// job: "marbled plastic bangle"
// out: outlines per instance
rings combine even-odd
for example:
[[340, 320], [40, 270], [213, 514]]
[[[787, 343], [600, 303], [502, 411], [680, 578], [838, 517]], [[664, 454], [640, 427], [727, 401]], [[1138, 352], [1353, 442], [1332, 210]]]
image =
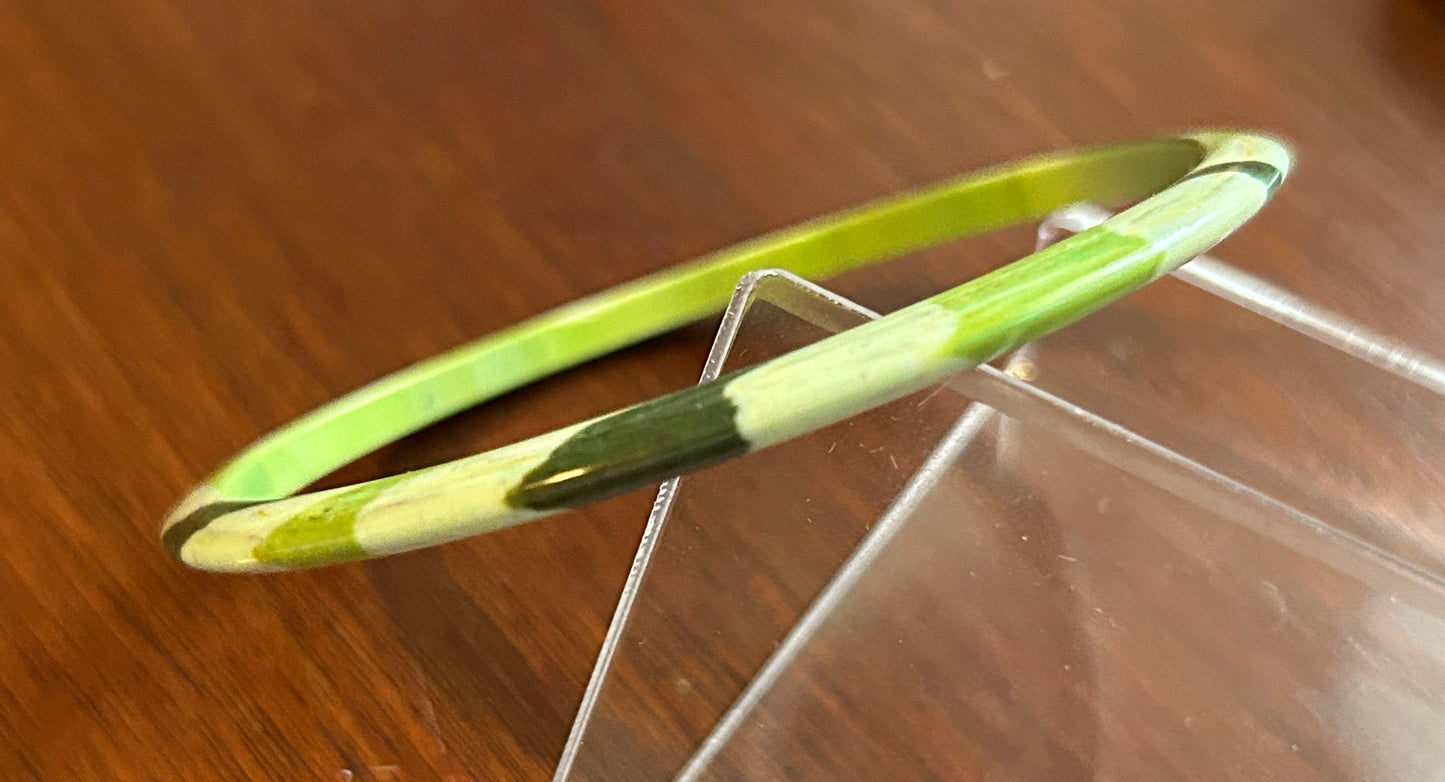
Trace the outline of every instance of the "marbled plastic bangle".
[[[397, 372], [329, 403], [260, 439], [195, 488], [166, 519], [160, 535], [165, 548], [190, 566], [219, 572], [293, 569], [386, 555], [463, 538], [545, 516], [792, 438], [917, 391], [1103, 307], [1210, 248], [1259, 210], [1280, 184], [1291, 164], [1287, 148], [1273, 138], [1249, 133], [1205, 132], [1171, 138], [1040, 156], [934, 185], [767, 235], [580, 300]], [[1075, 201], [1138, 204], [1097, 226], [991, 273], [876, 320], [729, 376], [475, 456], [356, 485], [288, 497], [342, 465], [463, 409], [722, 309], [737, 278], [751, 270], [772, 266], [814, 279], [964, 236], [1035, 219]]]

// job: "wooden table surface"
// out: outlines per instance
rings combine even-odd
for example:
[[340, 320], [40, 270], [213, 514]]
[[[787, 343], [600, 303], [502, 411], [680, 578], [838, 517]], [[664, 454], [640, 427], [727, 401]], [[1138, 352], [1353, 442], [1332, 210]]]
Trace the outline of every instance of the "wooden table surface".
[[[196, 480], [256, 436], [364, 381], [577, 296], [826, 210], [1032, 152], [1217, 125], [1253, 127], [1285, 135], [1298, 149], [1298, 171], [1264, 214], [1220, 249], [1230, 260], [1421, 347], [1444, 354], [1445, 140], [1445, 6], [1431, 0], [1272, 0], [965, 3], [900, 0], [789, 5], [568, 0], [534, 4], [435, 2], [60, 3], [22, 0], [0, 6], [0, 491], [0, 777], [7, 779], [343, 779], [546, 779], [552, 772], [641, 530], [651, 491], [476, 540], [364, 564], [262, 578], [194, 574], [169, 561], [154, 541], [158, 520]], [[347, 468], [345, 477], [372, 476], [460, 456], [694, 382], [714, 324], [703, 323], [486, 406]], [[885, 310], [972, 276], [1027, 248], [983, 239], [843, 279], [840, 290]]]

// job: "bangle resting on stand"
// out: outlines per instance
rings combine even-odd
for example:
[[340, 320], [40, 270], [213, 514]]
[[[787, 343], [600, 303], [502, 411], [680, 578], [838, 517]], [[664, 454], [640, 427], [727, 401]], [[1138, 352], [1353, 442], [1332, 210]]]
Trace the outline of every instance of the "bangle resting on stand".
[[[937, 184], [757, 238], [576, 301], [383, 378], [285, 425], [241, 452], [190, 493], [165, 520], [160, 539], [171, 553], [192, 567], [220, 571], [262, 571], [300, 568], [368, 558], [442, 543], [535, 519], [789, 439], [910, 394], [1082, 317], [1174, 269], [1217, 243], [1259, 210], [1289, 172], [1289, 152], [1273, 138], [1250, 133], [1204, 132], [1170, 138], [1039, 156]], [[351, 486], [293, 495], [346, 463], [466, 408], [721, 310], [739, 276], [759, 268], [778, 268], [816, 279], [954, 239], [1043, 217], [1061, 206], [1077, 201], [1136, 204], [1101, 224], [981, 277], [863, 325], [728, 376], [481, 454]]]

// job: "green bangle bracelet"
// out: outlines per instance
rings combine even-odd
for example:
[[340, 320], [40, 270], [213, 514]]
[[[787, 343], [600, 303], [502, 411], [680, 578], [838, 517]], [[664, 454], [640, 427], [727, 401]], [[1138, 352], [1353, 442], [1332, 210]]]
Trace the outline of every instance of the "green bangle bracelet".
[[[566, 305], [376, 381], [313, 411], [255, 442], [191, 492], [165, 520], [160, 537], [165, 548], [188, 565], [214, 571], [261, 571], [302, 568], [386, 555], [476, 535], [550, 514], [781, 442], [910, 394], [1086, 315], [1206, 251], [1259, 210], [1281, 183], [1291, 163], [1287, 147], [1270, 137], [1243, 133], [1204, 133], [1036, 157], [942, 183], [770, 234]], [[984, 276], [868, 323], [734, 374], [504, 447], [429, 468], [345, 487], [288, 497], [348, 462], [466, 408], [722, 309], [740, 275], [770, 266], [815, 279], [960, 237], [1033, 219], [1076, 201], [1137, 204], [1093, 228]]]

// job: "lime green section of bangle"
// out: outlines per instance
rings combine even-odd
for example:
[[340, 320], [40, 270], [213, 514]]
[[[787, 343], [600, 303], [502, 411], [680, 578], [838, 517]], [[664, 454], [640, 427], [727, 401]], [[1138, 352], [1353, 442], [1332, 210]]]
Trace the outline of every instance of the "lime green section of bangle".
[[[418, 548], [516, 523], [772, 444], [896, 398], [1074, 320], [1167, 272], [1223, 238], [1262, 206], [1289, 170], [1286, 148], [1269, 137], [1236, 133], [1200, 134], [1037, 157], [942, 183], [764, 236], [569, 304], [376, 381], [278, 429], [235, 457], [181, 503], [162, 529], [167, 548], [191, 565], [216, 570], [259, 570], [313, 566]], [[757, 268], [782, 268], [814, 280], [949, 240], [1039, 218], [1071, 202], [1125, 203], [1142, 202], [1098, 227], [924, 302], [732, 377], [487, 453], [372, 484], [286, 498], [332, 471], [392, 441], [486, 400], [721, 310], [739, 276]]]

